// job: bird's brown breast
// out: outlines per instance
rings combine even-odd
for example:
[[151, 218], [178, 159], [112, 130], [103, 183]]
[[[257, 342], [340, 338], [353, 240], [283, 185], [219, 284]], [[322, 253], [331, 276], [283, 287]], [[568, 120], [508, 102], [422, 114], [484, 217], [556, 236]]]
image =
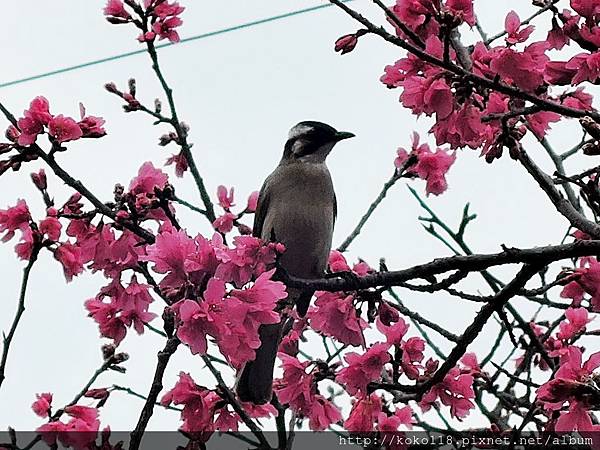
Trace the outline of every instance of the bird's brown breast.
[[280, 264], [291, 275], [309, 278], [321, 276], [326, 268], [331, 245], [334, 223], [335, 196], [330, 175], [325, 164], [304, 164], [280, 165], [269, 178], [269, 205], [265, 215], [261, 238], [268, 240], [274, 238], [286, 246], [286, 250], [280, 260]]

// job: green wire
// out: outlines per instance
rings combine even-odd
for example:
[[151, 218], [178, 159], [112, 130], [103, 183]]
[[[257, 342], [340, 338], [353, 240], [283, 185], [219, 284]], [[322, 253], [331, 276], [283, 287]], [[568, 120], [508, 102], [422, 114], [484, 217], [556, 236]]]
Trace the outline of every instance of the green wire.
[[[332, 6], [332, 4], [325, 4], [294, 11], [226, 28], [211, 32], [201, 34], [182, 39], [179, 44], [182, 44], [215, 36], [259, 25], [323, 9]], [[0, 83], [0, 89], [3, 88], [49, 77], [60, 74], [125, 58], [136, 55], [145, 53], [147, 49], [141, 49], [132, 51], [63, 68], [16, 80]], [[169, 47], [175, 44], [169, 42], [156, 45], [157, 49]], [[341, 0], [346, 3], [353, 0]]]

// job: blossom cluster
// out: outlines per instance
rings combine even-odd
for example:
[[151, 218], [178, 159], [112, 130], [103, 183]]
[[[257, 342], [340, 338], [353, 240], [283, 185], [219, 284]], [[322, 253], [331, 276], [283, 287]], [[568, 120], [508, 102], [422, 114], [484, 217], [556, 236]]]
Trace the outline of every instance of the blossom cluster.
[[231, 211], [231, 207], [235, 206], [234, 199], [234, 188], [227, 189], [224, 185], [220, 185], [217, 190], [218, 205], [223, 209], [223, 214], [218, 217], [214, 222], [213, 225], [215, 229], [224, 234], [231, 232], [235, 225], [240, 233], [244, 235], [251, 234], [251, 229], [238, 221], [245, 214], [250, 213], [254, 213], [257, 207], [259, 192], [255, 191], [248, 197], [246, 209], [237, 214], [236, 214]]
[[400, 169], [412, 157], [416, 158], [416, 163], [407, 167], [406, 174], [418, 177], [426, 182], [426, 191], [427, 195], [432, 194], [439, 195], [446, 191], [448, 187], [446, 177], [447, 172], [453, 164], [456, 158], [456, 154], [440, 149], [432, 152], [428, 144], [419, 144], [420, 136], [415, 132], [413, 135], [412, 147], [410, 152], [400, 147], [397, 152], [397, 156], [394, 162], [396, 168]]
[[[464, 64], [455, 50], [444, 43], [451, 30], [463, 24], [472, 28], [476, 23], [472, 0], [448, 0], [444, 3], [427, 0], [397, 0], [391, 9], [397, 20], [388, 19], [395, 28], [398, 36], [418, 47], [430, 56], [437, 59], [437, 63], [427, 62], [412, 53], [386, 67], [380, 81], [390, 88], [401, 88], [400, 102], [417, 116], [424, 115], [435, 118], [431, 130], [439, 145], [449, 144], [452, 149], [467, 147], [482, 150], [482, 154], [489, 163], [502, 156], [504, 146], [512, 150], [529, 130], [540, 140], [550, 130], [550, 125], [562, 119], [555, 111], [533, 110], [525, 116], [516, 115], [504, 121], [499, 119], [502, 114], [525, 107], [526, 102], [472, 82], [455, 71], [446, 70], [449, 64]], [[589, 0], [570, 0], [571, 10], [554, 11], [552, 27], [545, 40], [529, 42], [535, 27], [531, 25], [524, 26], [516, 12], [510, 10], [505, 19], [504, 42], [496, 46], [480, 41], [476, 43], [470, 56], [473, 75], [488, 80], [500, 79], [503, 83], [548, 101], [581, 111], [591, 111], [593, 98], [581, 85], [586, 82], [597, 84], [600, 80], [600, 29], [596, 2]], [[336, 51], [347, 53], [356, 47], [359, 37], [367, 33], [365, 29], [356, 33], [344, 36], [336, 42]], [[571, 44], [578, 46], [582, 51], [566, 61], [552, 60], [548, 54], [553, 49], [559, 50]], [[577, 89], [560, 89], [560, 87], [573, 85]], [[397, 21], [407, 28], [398, 27]]]
[[[104, 14], [109, 22], [115, 24], [120, 24], [133, 23], [140, 28], [142, 32], [138, 37], [138, 41], [143, 42], [151, 42], [158, 38], [160, 40], [166, 39], [174, 43], [181, 41], [177, 29], [184, 23], [180, 16], [186, 9], [177, 2], [171, 2], [163, 0], [144, 0], [143, 5], [138, 5], [129, 11], [122, 0], [108, 0], [104, 10]], [[150, 26], [147, 29], [144, 24], [134, 19], [135, 13], [145, 19], [149, 19]]]
[[103, 127], [105, 122], [101, 117], [88, 116], [84, 107], [80, 103], [80, 121], [61, 114], [56, 115], [50, 114], [50, 106], [48, 101], [43, 95], [33, 99], [28, 109], [24, 111], [24, 116], [17, 121], [17, 126], [11, 125], [5, 134], [14, 144], [24, 147], [34, 144], [39, 135], [47, 134], [53, 143], [60, 145], [65, 142], [77, 140], [81, 138], [101, 138], [107, 133]]

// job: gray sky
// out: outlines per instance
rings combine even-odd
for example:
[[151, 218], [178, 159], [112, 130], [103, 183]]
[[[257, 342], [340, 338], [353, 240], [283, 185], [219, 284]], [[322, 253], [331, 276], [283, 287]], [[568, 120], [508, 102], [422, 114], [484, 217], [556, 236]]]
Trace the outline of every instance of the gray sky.
[[[337, 192], [339, 210], [334, 245], [342, 242], [391, 175], [396, 147], [410, 145], [411, 132], [418, 129], [423, 137], [432, 122], [426, 118], [415, 120], [398, 102], [399, 91], [389, 91], [378, 80], [385, 65], [393, 63], [402, 53], [375, 37], [363, 37], [355, 51], [342, 57], [332, 52], [335, 38], [358, 29], [351, 20], [335, 7], [162, 50], [160, 56], [166, 77], [174, 88], [180, 117], [190, 125], [194, 156], [212, 194], [218, 185], [235, 186], [238, 205], [244, 205], [248, 194], [257, 189], [279, 159], [288, 129], [300, 120], [321, 120], [358, 135], [337, 148], [328, 160]], [[96, 294], [104, 279], [99, 275], [84, 274], [66, 286], [59, 264], [46, 252], [33, 270], [26, 311], [12, 347], [5, 383], [0, 390], [0, 428], [32, 429], [43, 422], [29, 410], [36, 392], [54, 392], [56, 407], [68, 402], [101, 363], [97, 325], [84, 314], [83, 302]], [[144, 114], [123, 114], [119, 100], [103, 91], [103, 83], [113, 81], [122, 87], [132, 75], [138, 82], [138, 97], [150, 103], [160, 92], [146, 54], [0, 90], [0, 99], [18, 116], [36, 94], [49, 98], [52, 112], [76, 116], [80, 100], [91, 114], [105, 117], [109, 134], [101, 140], [70, 143], [68, 152], [59, 156], [60, 163], [103, 199], [110, 199], [114, 183], [127, 184], [144, 160], [160, 165], [171, 153], [155, 145], [161, 132]], [[479, 218], [469, 227], [468, 240], [477, 252], [497, 252], [502, 244], [521, 247], [559, 243], [567, 226], [520, 166], [506, 157], [490, 166], [480, 159], [477, 151], [462, 150], [449, 174], [449, 192], [427, 201], [443, 217], [457, 225], [464, 204], [469, 201]], [[0, 44], [3, 53], [2, 82], [139, 48], [133, 28], [109, 25], [100, 13], [105, 1], [60, 0], [52, 2], [24, 0], [3, 5], [4, 21]], [[350, 249], [349, 258], [362, 257], [375, 266], [380, 257], [385, 257], [390, 268], [403, 268], [448, 254], [448, 250], [424, 232], [416, 219], [422, 212], [401, 181], [394, 189]], [[182, 38], [320, 4], [316, 1], [236, 0], [212, 2], [184, 0]], [[130, 353], [127, 375], [112, 373], [102, 376], [95, 387], [110, 386], [113, 382], [147, 393], [162, 340], [148, 333], [140, 338], [131, 331], [119, 349]], [[401, 292], [408, 305], [459, 334], [470, 321], [475, 308], [441, 294], [423, 295]], [[0, 302], [0, 329], [8, 330], [15, 310], [23, 263], [15, 259], [14, 242], [0, 246], [4, 288]], [[43, 204], [27, 175], [39, 166], [33, 164], [0, 177], [0, 209], [15, 203], [17, 198], [26, 198], [36, 218], [43, 218]], [[128, 430], [135, 424], [142, 403], [117, 392], [102, 410], [101, 419], [115, 430]], [[502, 2], [475, 1], [480, 21], [491, 34], [502, 29], [505, 13], [515, 8], [523, 19], [533, 10], [528, 1], [510, 0]], [[171, 362], [164, 385], [171, 388], [180, 370], [189, 371], [199, 383], [213, 386], [213, 380], [186, 348], [181, 348]], [[550, 140], [561, 151], [571, 147], [581, 136], [574, 121], [558, 125]], [[179, 207], [179, 213], [190, 233], [212, 233], [204, 219]], [[157, 410], [149, 429], [176, 429], [179, 414]], [[189, 176], [174, 182], [179, 196], [197, 204], [200, 199]], [[490, 324], [472, 348], [481, 352], [488, 348], [498, 325]], [[49, 179], [50, 191], [61, 205], [70, 193], [54, 176]], [[549, 161], [539, 146], [531, 143], [531, 154], [550, 172]], [[368, 0], [356, 0], [352, 5], [381, 18]], [[483, 286], [474, 275], [463, 286], [473, 291]], [[410, 184], [424, 195], [424, 183], [416, 180]], [[525, 317], [533, 307], [516, 302]], [[467, 425], [481, 422], [474, 416]], [[513, 267], [497, 274], [511, 274]]]

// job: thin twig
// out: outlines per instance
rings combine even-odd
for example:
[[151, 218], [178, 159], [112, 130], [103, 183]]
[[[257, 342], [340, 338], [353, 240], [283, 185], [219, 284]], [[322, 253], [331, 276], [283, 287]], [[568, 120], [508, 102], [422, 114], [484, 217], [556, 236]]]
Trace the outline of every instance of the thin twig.
[[170, 337], [167, 341], [163, 350], [159, 352], [157, 357], [158, 361], [150, 390], [143, 408], [141, 412], [136, 426], [131, 435], [129, 450], [137, 450], [141, 443], [142, 438], [148, 423], [153, 413], [155, 404], [159, 394], [163, 388], [163, 377], [169, 361], [171, 357], [175, 352], [180, 342], [177, 337]]
[[30, 258], [27, 265], [23, 270], [23, 274], [17, 308], [15, 315], [8, 333], [7, 335], [3, 335], [3, 349], [2, 356], [0, 360], [0, 387], [5, 379], [5, 371], [10, 347], [20, 322], [22, 316], [25, 310], [25, 300], [27, 288], [31, 271], [37, 259], [40, 249], [39, 245], [34, 245]]

